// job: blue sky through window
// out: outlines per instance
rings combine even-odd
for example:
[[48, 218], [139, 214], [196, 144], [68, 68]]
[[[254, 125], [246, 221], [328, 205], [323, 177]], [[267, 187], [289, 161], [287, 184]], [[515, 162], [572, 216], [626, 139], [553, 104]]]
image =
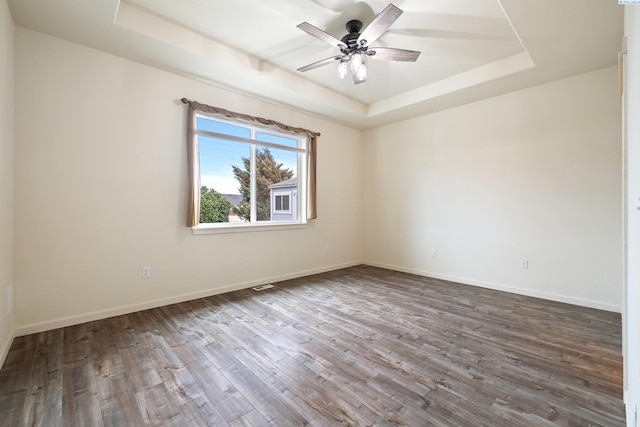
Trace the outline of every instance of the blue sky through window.
[[[239, 184], [234, 175], [232, 167], [234, 165], [244, 169], [242, 157], [250, 158], [250, 144], [199, 135], [198, 140], [201, 185], [214, 189], [223, 194], [239, 194]], [[231, 124], [214, 121], [199, 117], [197, 121], [197, 129], [250, 139], [251, 135], [251, 129]], [[277, 163], [282, 163], [284, 168], [290, 168], [293, 172], [297, 178], [297, 160], [299, 155], [295, 152], [271, 148], [269, 148]], [[258, 141], [268, 142], [295, 148], [299, 145], [297, 140], [260, 132], [256, 132], [256, 137]], [[258, 146], [258, 151], [264, 148]]]
[[200, 174], [201, 185], [214, 189], [223, 194], [239, 194], [239, 184], [233, 173], [232, 164], [243, 169], [242, 157], [250, 158], [250, 145], [246, 143], [241, 143], [201, 136], [199, 136]]

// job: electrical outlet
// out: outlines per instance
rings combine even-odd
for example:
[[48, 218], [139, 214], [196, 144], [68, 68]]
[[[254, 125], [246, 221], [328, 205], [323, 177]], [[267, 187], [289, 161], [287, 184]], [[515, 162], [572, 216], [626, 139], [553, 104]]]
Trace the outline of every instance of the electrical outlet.
[[324, 245], [324, 251], [325, 253], [329, 253], [331, 249], [330, 244], [329, 245], [328, 243]]
[[520, 265], [521, 269], [528, 269], [528, 260], [526, 259], [521, 259], [520, 261]]
[[431, 255], [432, 257], [436, 257], [438, 256], [438, 252], [437, 249], [432, 249], [431, 251]]
[[151, 275], [150, 268], [151, 267], [143, 267], [142, 270], [142, 278], [150, 278], [150, 273]]

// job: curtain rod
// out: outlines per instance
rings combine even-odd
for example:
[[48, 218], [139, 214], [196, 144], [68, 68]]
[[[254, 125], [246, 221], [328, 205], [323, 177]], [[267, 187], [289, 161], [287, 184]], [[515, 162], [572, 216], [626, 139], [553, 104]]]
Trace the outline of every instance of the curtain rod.
[[279, 129], [296, 133], [302, 133], [307, 135], [312, 138], [320, 137], [321, 133], [302, 128], [287, 125], [277, 121], [235, 112], [221, 108], [207, 105], [182, 97], [181, 102], [188, 105], [198, 111], [206, 113], [218, 115], [227, 118], [233, 118], [260, 125], [274, 127]]

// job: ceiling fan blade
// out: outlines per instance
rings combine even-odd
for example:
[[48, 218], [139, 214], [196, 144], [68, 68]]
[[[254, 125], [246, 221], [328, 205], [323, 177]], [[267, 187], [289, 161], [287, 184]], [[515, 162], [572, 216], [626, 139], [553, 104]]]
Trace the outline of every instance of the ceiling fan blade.
[[322, 30], [306, 22], [304, 22], [296, 26], [298, 28], [319, 39], [335, 47], [338, 47], [339, 49], [346, 48], [346, 47], [342, 41], [329, 34]]
[[400, 61], [415, 62], [418, 58], [421, 53], [422, 52], [409, 50], [395, 48], [379, 47], [371, 47], [366, 53], [372, 58], [382, 60]]
[[381, 11], [362, 32], [358, 39], [358, 43], [369, 45], [377, 40], [395, 21], [403, 12], [402, 10], [390, 3], [386, 8]]
[[342, 58], [345, 55], [337, 55], [337, 56], [326, 58], [316, 62], [307, 65], [298, 69], [298, 71], [305, 72], [328, 64], [333, 63]]

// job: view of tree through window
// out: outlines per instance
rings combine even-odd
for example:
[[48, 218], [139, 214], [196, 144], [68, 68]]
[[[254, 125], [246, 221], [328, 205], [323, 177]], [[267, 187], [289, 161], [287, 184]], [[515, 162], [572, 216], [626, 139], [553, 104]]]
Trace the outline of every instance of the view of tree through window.
[[[270, 186], [277, 183], [288, 180], [294, 176], [293, 170], [283, 167], [283, 163], [277, 163], [268, 147], [263, 149], [256, 151], [256, 211], [258, 221], [266, 221], [271, 220], [271, 193]], [[240, 185], [240, 191], [242, 198], [241, 202], [234, 209], [235, 213], [244, 219], [249, 219], [251, 207], [250, 198], [250, 159], [243, 158], [244, 168], [232, 166], [234, 174]]]
[[213, 189], [207, 188], [206, 186], [202, 186], [200, 196], [200, 223], [212, 223], [229, 222], [229, 214], [232, 210], [233, 206], [223, 195]]
[[[299, 222], [298, 207], [302, 191], [299, 187], [298, 180], [306, 155], [305, 138], [299, 135], [270, 132], [244, 123], [228, 123], [199, 114], [196, 121], [198, 138], [199, 172], [201, 189], [200, 196], [200, 223], [245, 223], [287, 221]], [[293, 196], [288, 202], [288, 210], [276, 209], [276, 197], [280, 194], [280, 204], [283, 190]]]

